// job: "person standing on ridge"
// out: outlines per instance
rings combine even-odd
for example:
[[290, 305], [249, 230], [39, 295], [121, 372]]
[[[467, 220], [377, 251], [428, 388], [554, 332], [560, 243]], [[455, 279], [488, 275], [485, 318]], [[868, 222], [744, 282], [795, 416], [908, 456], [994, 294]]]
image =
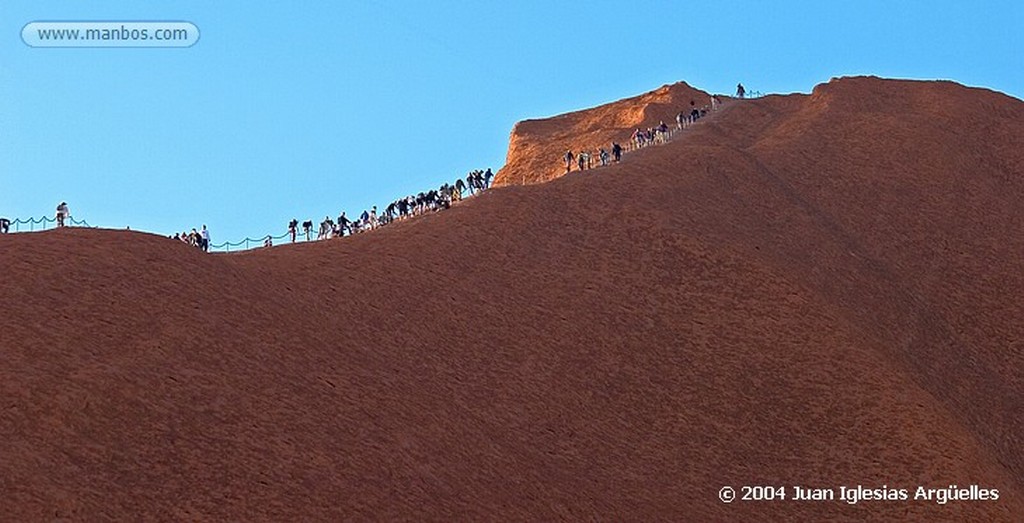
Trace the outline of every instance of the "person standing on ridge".
[[488, 168], [484, 174], [483, 176], [484, 178], [484, 184], [485, 188], [489, 188], [493, 179], [494, 175], [491, 169], [492, 168]]
[[307, 242], [310, 241], [311, 232], [313, 225], [312, 220], [305, 220], [302, 225], [304, 231], [305, 237]]
[[210, 235], [206, 225], [204, 224], [200, 233], [201, 239], [201, 247], [204, 252], [208, 252], [210, 243]]
[[565, 153], [564, 158], [566, 169], [566, 173], [569, 173], [573, 164], [574, 156], [571, 150], [569, 150]]
[[298, 220], [293, 218], [288, 225], [288, 232], [290, 236], [291, 243], [295, 243], [297, 235]]
[[10, 224], [10, 220], [6, 218], [0, 218], [0, 234], [7, 234], [9, 231]]
[[338, 219], [339, 236], [344, 236], [345, 231], [347, 230], [349, 235], [353, 234], [352, 233], [351, 226], [351, 221], [347, 217], [345, 212], [343, 211]]
[[56, 211], [56, 215], [57, 227], [64, 227], [66, 219], [70, 217], [70, 212], [68, 206], [65, 202], [61, 202], [57, 207]]
[[740, 82], [737, 86], [737, 97], [743, 99], [741, 98], [745, 98], [746, 91], [744, 87]]

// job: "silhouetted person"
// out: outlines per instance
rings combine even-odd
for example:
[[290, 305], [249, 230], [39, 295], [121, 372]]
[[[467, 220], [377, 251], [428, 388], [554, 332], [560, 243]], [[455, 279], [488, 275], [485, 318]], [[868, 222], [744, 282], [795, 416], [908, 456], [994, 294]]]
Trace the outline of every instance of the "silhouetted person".
[[622, 149], [621, 145], [616, 142], [612, 142], [612, 154], [615, 162], [618, 163], [621, 159], [622, 153]]
[[306, 237], [306, 241], [310, 241], [310, 237], [312, 228], [313, 228], [313, 224], [312, 220], [308, 220], [303, 222], [302, 226]]
[[484, 184], [485, 188], [489, 188], [494, 175], [490, 168], [488, 168], [484, 174], [483, 176]]
[[9, 233], [10, 220], [6, 218], [0, 218], [0, 233], [5, 234]]
[[737, 97], [743, 99], [741, 98], [745, 98], [746, 91], [744, 87], [740, 82], [737, 86]]
[[288, 227], [288, 231], [292, 243], [296, 242], [298, 223], [298, 219], [294, 219], [289, 222]]
[[564, 158], [566, 169], [566, 173], [569, 173], [573, 164], [574, 156], [571, 150], [570, 150], [565, 153]]
[[343, 236], [345, 231], [348, 230], [349, 234], [352, 234], [351, 226], [351, 222], [346, 216], [345, 212], [342, 212], [338, 219], [338, 225], [340, 233], [339, 236]]

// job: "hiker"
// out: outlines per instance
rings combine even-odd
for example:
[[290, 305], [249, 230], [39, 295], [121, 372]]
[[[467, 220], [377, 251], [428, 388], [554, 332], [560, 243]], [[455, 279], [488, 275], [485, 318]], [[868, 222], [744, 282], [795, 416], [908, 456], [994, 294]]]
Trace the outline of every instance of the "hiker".
[[288, 225], [288, 234], [290, 235], [291, 243], [293, 243], [296, 241], [298, 222], [298, 220], [293, 218]]
[[490, 168], [487, 169], [483, 176], [484, 182], [484, 187], [489, 188], [494, 177], [494, 174]]
[[330, 230], [330, 225], [331, 221], [329, 216], [325, 216], [325, 220], [321, 222], [318, 232], [317, 239], [318, 240], [328, 239], [328, 234]]
[[571, 150], [569, 150], [565, 153], [564, 158], [566, 169], [566, 173], [569, 173], [573, 164], [574, 156]]
[[584, 170], [586, 163], [586, 158], [587, 154], [582, 150], [577, 156], [577, 162], [579, 170], [582, 171]]
[[61, 202], [56, 209], [56, 215], [57, 227], [65, 227], [65, 220], [70, 217], [70, 212], [66, 202]]
[[351, 229], [352, 223], [347, 217], [344, 211], [343, 211], [338, 218], [338, 224], [339, 236], [344, 236], [344, 232], [348, 229], [349, 235], [353, 234]]
[[681, 130], [686, 126], [684, 124], [685, 120], [685, 113], [681, 110], [676, 117], [677, 127], [680, 131]]
[[616, 163], [618, 163], [621, 159], [622, 153], [622, 149], [621, 145], [616, 142], [612, 142], [612, 154]]
[[306, 241], [310, 241], [311, 232], [313, 225], [312, 220], [308, 220], [303, 222], [302, 226], [306, 237]]
[[204, 252], [208, 252], [210, 243], [210, 235], [206, 225], [204, 224], [200, 233], [201, 241], [201, 247]]
[[604, 148], [600, 148], [599, 151], [600, 166], [607, 166], [609, 163], [609, 154]]
[[273, 243], [272, 241], [272, 237], [268, 234], [263, 243], [263, 247], [272, 247]]
[[717, 111], [718, 108], [720, 104], [720, 101], [717, 95], [711, 95], [710, 99], [711, 103], [711, 110], [712, 112]]
[[0, 218], [0, 234], [5, 234], [9, 233], [10, 220], [6, 218]]
[[740, 82], [737, 86], [737, 97], [743, 99], [741, 98], [745, 98], [746, 92], [745, 88], [744, 87]]

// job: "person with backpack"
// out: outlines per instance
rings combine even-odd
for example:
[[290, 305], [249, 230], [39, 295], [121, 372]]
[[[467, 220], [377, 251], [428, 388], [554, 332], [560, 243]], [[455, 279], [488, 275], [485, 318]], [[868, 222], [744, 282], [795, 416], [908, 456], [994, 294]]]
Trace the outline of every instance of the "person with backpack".
[[565, 153], [564, 158], [566, 170], [565, 172], [567, 173], [571, 172], [571, 168], [574, 160], [574, 156], [571, 150], [569, 150]]
[[295, 243], [297, 235], [298, 220], [293, 218], [288, 225], [288, 233], [290, 236], [291, 243]]
[[312, 220], [308, 220], [303, 222], [302, 226], [304, 231], [307, 243], [310, 240], [311, 232], [313, 225]]

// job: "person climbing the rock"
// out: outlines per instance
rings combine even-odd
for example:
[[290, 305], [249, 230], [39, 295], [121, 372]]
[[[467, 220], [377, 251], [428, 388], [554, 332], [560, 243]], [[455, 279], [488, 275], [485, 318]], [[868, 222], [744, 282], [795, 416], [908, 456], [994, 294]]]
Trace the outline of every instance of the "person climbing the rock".
[[352, 223], [347, 217], [345, 212], [343, 211], [338, 218], [339, 236], [343, 236], [346, 230], [347, 230], [350, 236], [352, 233]]
[[487, 168], [483, 176], [484, 186], [485, 188], [489, 188], [493, 179], [494, 175], [491, 169]]
[[57, 227], [64, 227], [66, 219], [70, 217], [70, 212], [68, 206], [66, 202], [61, 202], [56, 209], [56, 217]]
[[644, 134], [638, 127], [633, 135], [633, 137], [635, 142], [636, 148], [641, 148], [645, 145], [644, 140]]
[[328, 239], [328, 235], [330, 230], [330, 220], [329, 216], [325, 216], [325, 220], [323, 220], [319, 226], [317, 237], [317, 241], [318, 240]]
[[587, 153], [582, 150], [577, 156], [578, 167], [580, 171], [584, 170], [586, 165], [586, 161]]
[[604, 148], [600, 148], [599, 151], [600, 166], [607, 166], [609, 163], [609, 153]]
[[306, 241], [310, 241], [311, 232], [313, 227], [313, 223], [311, 219], [306, 221], [304, 221], [302, 225], [306, 239]]
[[736, 93], [738, 98], [745, 98], [746, 92], [746, 91], [742, 83], [737, 84], [737, 89]]
[[204, 224], [200, 232], [201, 249], [205, 252], [209, 252], [210, 240], [210, 235], [206, 225]]
[[612, 142], [612, 154], [615, 162], [618, 163], [621, 159], [622, 153], [622, 149], [621, 145], [616, 142]]
[[296, 241], [298, 224], [298, 220], [293, 218], [288, 225], [288, 233], [290, 236], [291, 242], [294, 243]]
[[0, 218], [0, 234], [5, 234], [9, 233], [10, 220], [6, 218]]
[[569, 173], [573, 164], [574, 156], [571, 150], [569, 150], [565, 153], [564, 157], [566, 173]]

